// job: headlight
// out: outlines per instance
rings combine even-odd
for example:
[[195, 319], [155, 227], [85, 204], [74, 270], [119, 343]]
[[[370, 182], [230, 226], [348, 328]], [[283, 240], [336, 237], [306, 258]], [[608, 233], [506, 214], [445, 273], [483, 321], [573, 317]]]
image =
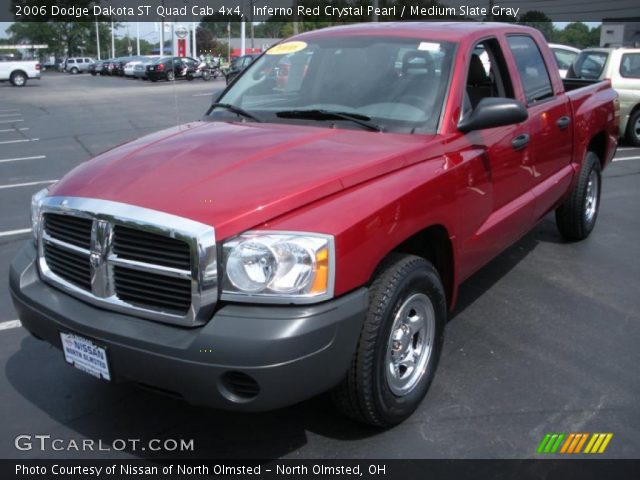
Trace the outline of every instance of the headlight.
[[42, 200], [47, 196], [48, 192], [48, 187], [39, 191], [32, 196], [31, 203], [31, 223], [33, 238], [37, 241], [38, 236], [38, 232], [40, 224], [40, 216]]
[[222, 299], [245, 301], [258, 301], [278, 303], [307, 303], [324, 300], [333, 296], [334, 259], [334, 244], [332, 236], [308, 233], [282, 232], [268, 232], [248, 232], [223, 244], [223, 264], [225, 268]]

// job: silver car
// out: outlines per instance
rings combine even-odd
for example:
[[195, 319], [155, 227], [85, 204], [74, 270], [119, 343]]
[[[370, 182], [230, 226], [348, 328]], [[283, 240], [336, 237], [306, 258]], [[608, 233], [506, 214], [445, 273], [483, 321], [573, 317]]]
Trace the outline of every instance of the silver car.
[[596, 80], [607, 78], [611, 80], [612, 86], [618, 93], [620, 105], [620, 133], [631, 145], [640, 146], [640, 48], [588, 48], [580, 53], [570, 69], [568, 77]]
[[89, 70], [90, 65], [96, 61], [92, 58], [88, 57], [73, 57], [67, 59], [63, 70], [71, 74], [76, 74], [86, 72]]

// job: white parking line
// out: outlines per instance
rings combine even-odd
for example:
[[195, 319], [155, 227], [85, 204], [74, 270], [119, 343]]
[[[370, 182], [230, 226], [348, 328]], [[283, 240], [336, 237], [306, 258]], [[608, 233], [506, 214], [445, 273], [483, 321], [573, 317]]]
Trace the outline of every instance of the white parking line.
[[212, 93], [203, 93], [201, 94], [197, 94], [191, 95], [194, 97], [208, 96], [212, 96]]
[[47, 180], [43, 181], [40, 181], [16, 184], [0, 185], [0, 189], [18, 188], [21, 187], [32, 186], [37, 185], [54, 183], [58, 181], [59, 180]]
[[14, 158], [4, 159], [0, 159], [0, 163], [14, 162], [17, 161], [33, 160], [46, 158], [46, 156], [44, 155], [40, 155], [38, 156], [24, 157]]
[[22, 114], [19, 112], [15, 113], [0, 113], [0, 117], [3, 117], [18, 116]]
[[614, 162], [621, 161], [640, 160], [640, 156], [634, 156], [632, 157], [617, 157], [613, 159]]
[[0, 110], [0, 113], [5, 113], [16, 112], [20, 112], [20, 110], [18, 109], [3, 109], [5, 110]]
[[39, 141], [39, 138], [35, 138], [31, 139], [23, 139], [4, 141], [0, 141], [0, 144], [10, 144], [19, 143], [32, 142]]
[[26, 131], [30, 129], [27, 127], [24, 127], [20, 128], [2, 129], [0, 129], [0, 133], [9, 133], [11, 132]]
[[0, 123], [11, 123], [21, 122], [25, 121], [22, 119], [16, 119], [14, 120], [0, 120]]
[[14, 230], [10, 231], [0, 232], [0, 237], [4, 237], [8, 236], [19, 235], [31, 232], [31, 227], [27, 229]]
[[21, 327], [21, 323], [20, 320], [12, 320], [8, 321], [2, 322], [0, 324], [0, 330], [5, 330], [10, 329], [17, 328]]

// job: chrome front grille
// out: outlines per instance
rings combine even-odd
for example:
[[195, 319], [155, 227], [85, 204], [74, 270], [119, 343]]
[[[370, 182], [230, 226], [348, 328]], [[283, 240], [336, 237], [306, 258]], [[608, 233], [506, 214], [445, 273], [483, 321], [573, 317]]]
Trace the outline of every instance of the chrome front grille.
[[169, 214], [109, 201], [67, 197], [47, 197], [43, 202], [38, 243], [40, 272], [45, 280], [69, 293], [96, 305], [146, 318], [187, 326], [202, 324], [210, 318], [217, 299], [217, 274], [215, 233], [212, 227]]

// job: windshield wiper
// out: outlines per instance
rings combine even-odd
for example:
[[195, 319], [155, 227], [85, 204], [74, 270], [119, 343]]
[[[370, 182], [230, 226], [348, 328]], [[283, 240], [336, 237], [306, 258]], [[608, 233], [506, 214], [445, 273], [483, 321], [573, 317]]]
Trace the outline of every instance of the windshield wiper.
[[309, 110], [290, 110], [277, 112], [276, 116], [283, 118], [306, 119], [328, 120], [335, 119], [350, 121], [364, 127], [378, 132], [383, 131], [383, 127], [371, 122], [371, 118], [365, 115], [354, 113], [343, 112], [320, 109], [311, 109]]
[[256, 122], [263, 122], [254, 115], [240, 107], [231, 104], [225, 103], [214, 103], [210, 106], [213, 108], [223, 108], [237, 115], [254, 120]]

